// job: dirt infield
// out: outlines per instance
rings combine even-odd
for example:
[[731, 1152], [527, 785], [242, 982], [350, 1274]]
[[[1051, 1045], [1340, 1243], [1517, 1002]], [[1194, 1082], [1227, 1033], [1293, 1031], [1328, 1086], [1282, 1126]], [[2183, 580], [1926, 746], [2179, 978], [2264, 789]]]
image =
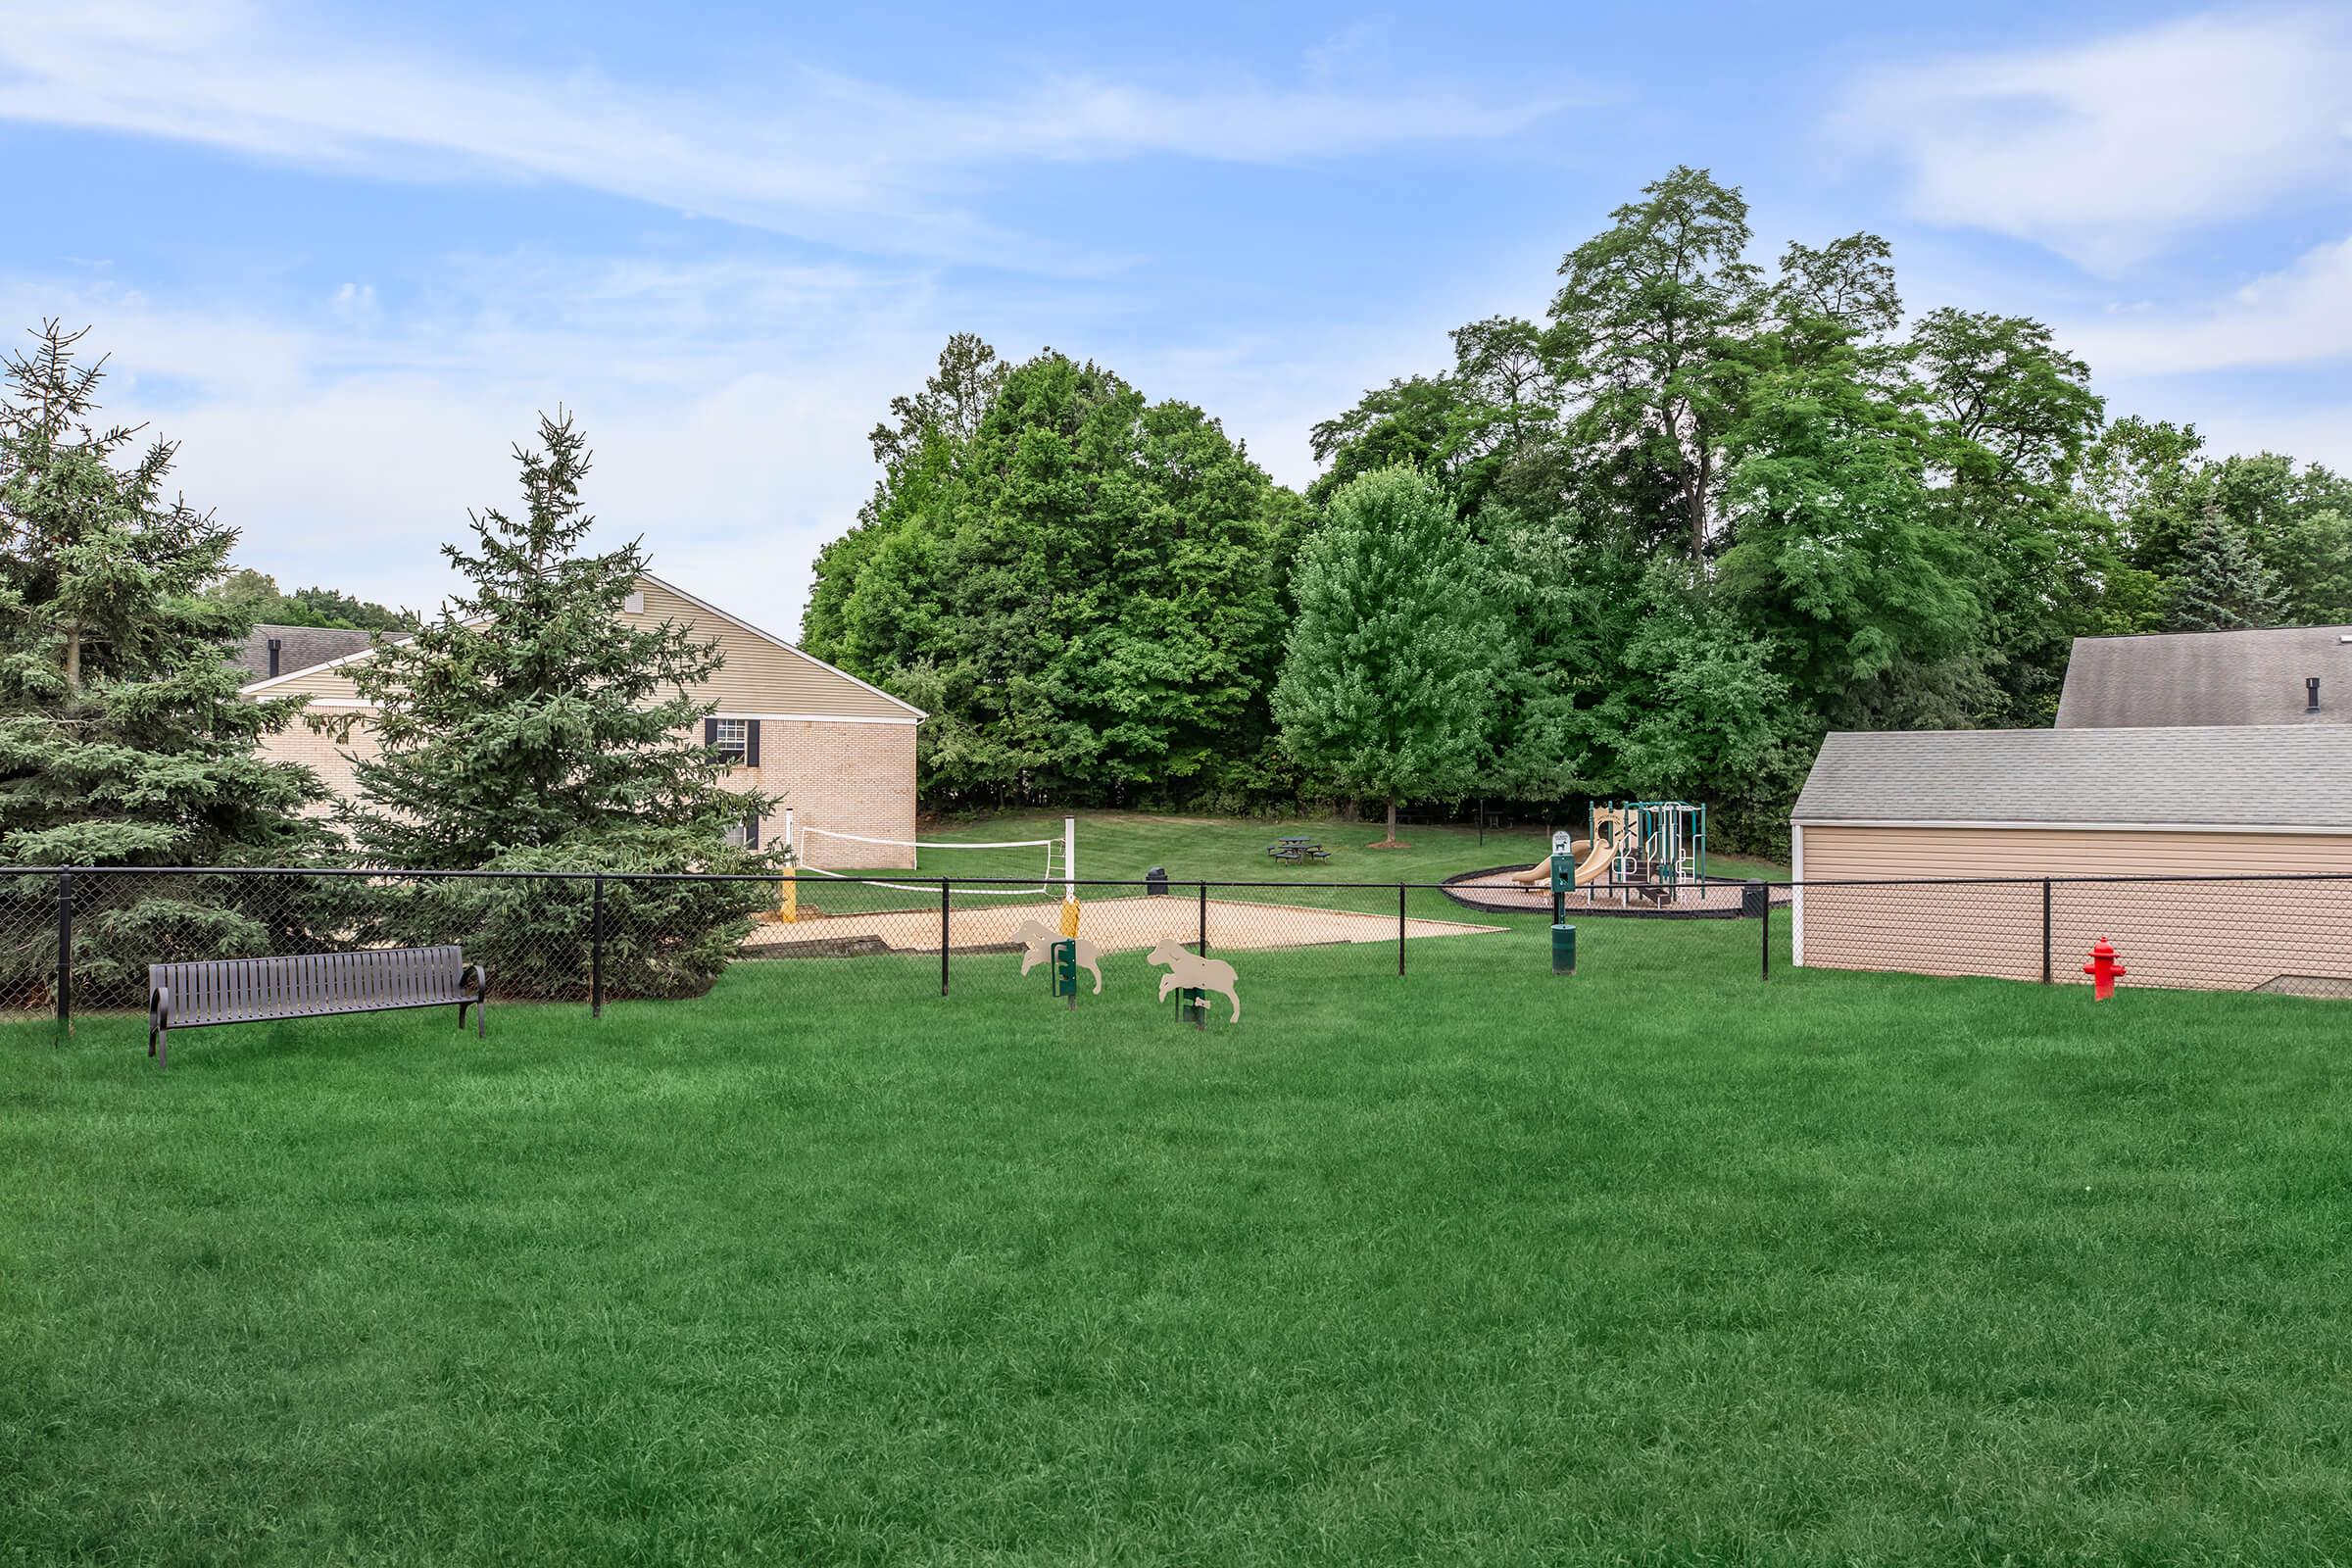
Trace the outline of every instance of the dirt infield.
[[[1746, 890], [1755, 885], [1743, 879], [1709, 879], [1673, 886], [1610, 888], [1596, 885], [1572, 892], [1565, 903], [1570, 915], [1623, 915], [1673, 918], [1737, 918], [1743, 912]], [[1550, 894], [1547, 884], [1519, 885], [1508, 880], [1509, 873], [1523, 868], [1514, 866], [1468, 872], [1446, 879], [1442, 891], [1466, 907], [1491, 912], [1550, 911]], [[1770, 899], [1775, 906], [1787, 907], [1791, 897], [1788, 888], [1774, 884]]]
[[[941, 939], [940, 914], [936, 908], [816, 914], [792, 923], [762, 923], [744, 941], [744, 955], [752, 957], [840, 956], [886, 953], [938, 953]], [[1207, 903], [1209, 950], [1249, 951], [1329, 945], [1385, 943], [1396, 941], [1398, 925], [1395, 916], [1276, 904], [1213, 899]], [[1080, 935], [1103, 952], [1142, 951], [1168, 939], [1190, 945], [1200, 934], [1200, 906], [1195, 899], [1141, 897], [1093, 901], [1082, 906]], [[949, 947], [964, 953], [1017, 948], [1014, 932], [1025, 922], [1037, 922], [1058, 932], [1059, 906], [1053, 902], [1010, 902], [954, 908], [949, 915]], [[1412, 917], [1403, 922], [1406, 939], [1500, 932], [1506, 927]]]

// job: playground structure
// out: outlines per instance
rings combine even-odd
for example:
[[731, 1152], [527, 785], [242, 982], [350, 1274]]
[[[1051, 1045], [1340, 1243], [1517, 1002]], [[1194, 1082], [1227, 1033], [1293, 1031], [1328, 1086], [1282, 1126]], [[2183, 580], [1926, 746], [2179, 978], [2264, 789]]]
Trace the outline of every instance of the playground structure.
[[1593, 803], [1589, 813], [1589, 836], [1559, 845], [1566, 835], [1555, 836], [1555, 853], [1524, 870], [1509, 873], [1509, 881], [1523, 887], [1582, 891], [1589, 904], [1601, 893], [1614, 893], [1620, 906], [1636, 900], [1674, 905], [1705, 892], [1706, 806], [1678, 801], [1643, 801], [1625, 803]]

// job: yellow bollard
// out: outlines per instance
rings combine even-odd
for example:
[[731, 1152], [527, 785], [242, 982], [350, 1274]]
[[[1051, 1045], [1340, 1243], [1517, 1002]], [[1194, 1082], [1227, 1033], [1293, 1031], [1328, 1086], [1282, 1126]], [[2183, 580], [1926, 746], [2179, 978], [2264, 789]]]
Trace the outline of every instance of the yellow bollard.
[[788, 868], [783, 872], [780, 887], [780, 901], [777, 913], [779, 921], [783, 923], [797, 923], [797, 882], [795, 870]]
[[1074, 939], [1079, 935], [1080, 906], [1074, 895], [1066, 898], [1061, 906], [1060, 919], [1060, 935], [1066, 939]]

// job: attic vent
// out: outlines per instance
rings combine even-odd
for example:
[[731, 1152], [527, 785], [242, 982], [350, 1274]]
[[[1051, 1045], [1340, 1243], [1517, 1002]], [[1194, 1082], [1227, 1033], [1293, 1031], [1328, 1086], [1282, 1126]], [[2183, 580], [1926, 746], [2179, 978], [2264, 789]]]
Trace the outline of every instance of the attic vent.
[[641, 590], [629, 592], [624, 601], [624, 612], [630, 613], [642, 613], [644, 610], [644, 595]]
[[268, 640], [268, 673], [271, 678], [280, 674], [281, 648], [281, 640], [273, 637]]
[[2306, 678], [2306, 713], [2316, 713], [2321, 710], [2320, 692], [2321, 680], [2317, 675]]

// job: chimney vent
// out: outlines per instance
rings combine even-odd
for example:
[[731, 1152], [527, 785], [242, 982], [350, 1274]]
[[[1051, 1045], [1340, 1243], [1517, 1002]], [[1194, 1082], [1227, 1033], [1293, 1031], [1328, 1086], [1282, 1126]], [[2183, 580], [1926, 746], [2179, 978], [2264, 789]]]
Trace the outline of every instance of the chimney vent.
[[[280, 672], [281, 641], [277, 637], [272, 637], [268, 640], [268, 672], [270, 677], [276, 677]], [[2316, 688], [2316, 680], [2311, 684]], [[2316, 694], [2313, 699], [2316, 707]]]
[[2317, 713], [2321, 710], [2320, 692], [2321, 681], [2319, 676], [2311, 676], [2306, 678], [2306, 691], [2307, 699], [2305, 712], [2310, 713]]

